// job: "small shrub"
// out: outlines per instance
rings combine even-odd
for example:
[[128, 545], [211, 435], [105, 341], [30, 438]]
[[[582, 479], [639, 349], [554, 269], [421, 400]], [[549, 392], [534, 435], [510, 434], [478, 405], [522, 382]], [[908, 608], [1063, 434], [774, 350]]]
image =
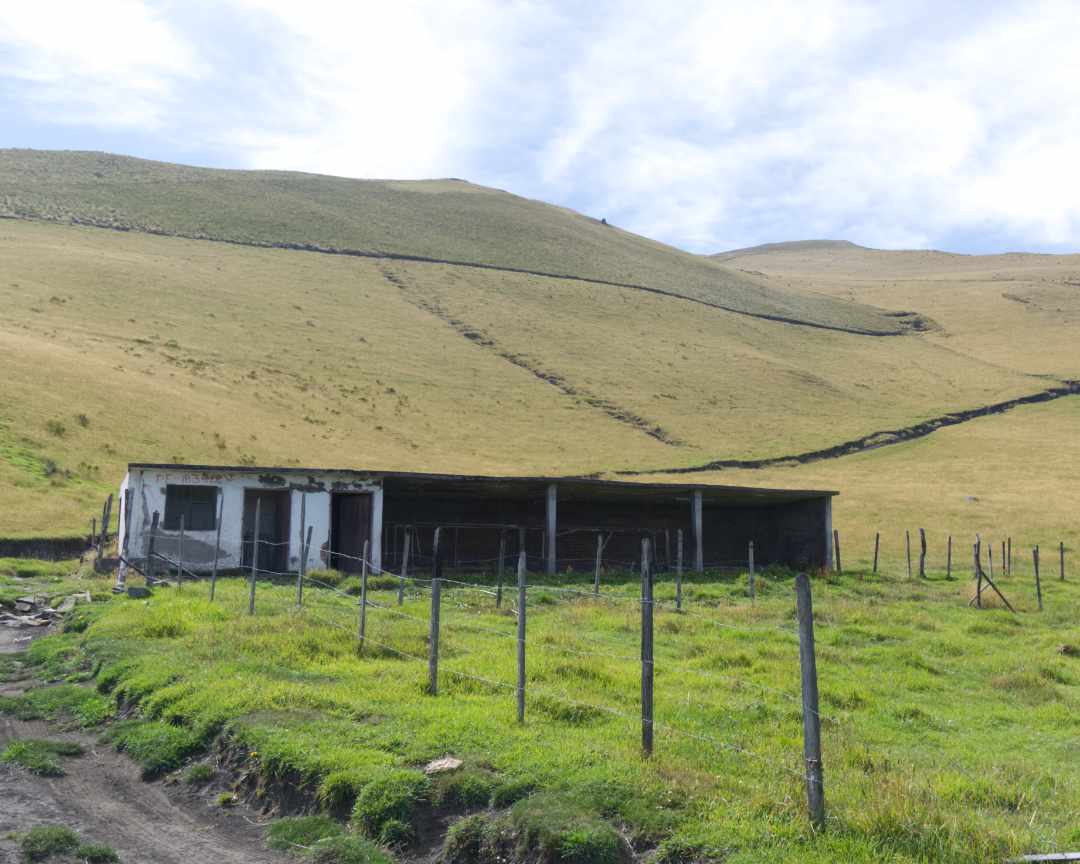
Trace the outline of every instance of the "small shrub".
[[314, 846], [310, 860], [316, 864], [394, 864], [393, 859], [385, 852], [369, 840], [357, 836], [344, 834], [321, 841]]
[[330, 817], [323, 815], [284, 818], [271, 823], [267, 831], [267, 845], [272, 849], [283, 851], [293, 851], [298, 847], [308, 848], [323, 840], [341, 835], [343, 830], [340, 824]]
[[73, 757], [82, 755], [83, 749], [80, 745], [72, 742], [54, 741], [35, 739], [15, 739], [0, 754], [0, 763], [19, 765], [34, 774], [54, 777], [63, 776], [64, 772], [58, 757], [62, 756]]
[[74, 854], [80, 845], [79, 836], [72, 830], [65, 826], [51, 825], [41, 825], [33, 828], [24, 835], [20, 843], [20, 849], [23, 859], [28, 862], [44, 861], [51, 857]]
[[216, 800], [217, 807], [228, 808], [236, 805], [238, 802], [237, 796], [231, 792], [224, 792], [219, 794]]
[[88, 428], [90, 424], [90, 419], [85, 413], [81, 413], [76, 416], [76, 420], [79, 426], [83, 428]]
[[498, 809], [503, 809], [527, 797], [535, 791], [535, 784], [530, 781], [522, 780], [510, 780], [496, 787], [491, 798], [491, 807]]
[[388, 819], [383, 825], [379, 833], [379, 842], [385, 847], [398, 849], [406, 847], [410, 844], [415, 835], [412, 825], [407, 822], [397, 819]]
[[46, 429], [48, 433], [56, 437], [64, 437], [66, 434], [66, 427], [60, 421], [53, 419], [46, 422]]
[[187, 758], [201, 750], [205, 744], [200, 734], [193, 730], [164, 723], [135, 720], [120, 724], [110, 731], [109, 738], [118, 751], [126, 752], [141, 765], [143, 779], [151, 779], [180, 767]]
[[451, 825], [446, 834], [441, 859], [448, 864], [471, 864], [484, 860], [485, 839], [490, 822], [489, 818], [481, 814], [474, 814], [460, 819]]
[[348, 812], [354, 805], [363, 785], [363, 780], [353, 773], [345, 771], [336, 771], [329, 774], [323, 779], [319, 787], [317, 795], [320, 806], [328, 812], [341, 815]]
[[347, 578], [348, 574], [342, 572], [337, 570], [326, 569], [309, 571], [306, 576], [308, 580], [317, 585], [320, 583], [334, 587], [339, 586], [341, 582]]
[[119, 857], [115, 851], [110, 847], [104, 844], [94, 843], [84, 843], [79, 846], [75, 853], [75, 857], [81, 862], [86, 862], [86, 864], [117, 864]]
[[422, 773], [403, 769], [394, 769], [367, 784], [359, 794], [351, 819], [371, 837], [379, 837], [384, 824], [391, 819], [409, 823], [419, 803], [425, 799], [429, 787], [428, 780]]
[[216, 774], [215, 770], [209, 765], [205, 763], [199, 763], [191, 766], [184, 772], [183, 779], [185, 783], [192, 785], [202, 785], [212, 780]]
[[451, 772], [438, 776], [432, 783], [431, 800], [435, 806], [458, 810], [468, 810], [486, 807], [491, 800], [496, 786], [495, 778], [488, 772], [473, 769]]

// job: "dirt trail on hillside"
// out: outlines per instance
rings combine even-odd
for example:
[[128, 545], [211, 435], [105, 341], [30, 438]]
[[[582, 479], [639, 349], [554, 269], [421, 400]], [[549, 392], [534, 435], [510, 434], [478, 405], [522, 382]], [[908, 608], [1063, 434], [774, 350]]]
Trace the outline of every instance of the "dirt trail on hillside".
[[[136, 764], [84, 732], [60, 732], [46, 724], [0, 717], [0, 750], [13, 738], [47, 738], [79, 742], [87, 751], [80, 758], [64, 759], [65, 777], [41, 778], [12, 767], [0, 764], [0, 864], [15, 864], [20, 861], [17, 842], [7, 838], [10, 832], [21, 833], [41, 824], [63, 824], [79, 832], [86, 840], [108, 844], [116, 850], [123, 864], [252, 864], [293, 860], [264, 848], [262, 828], [254, 823], [252, 814], [239, 807], [228, 812], [216, 807], [209, 790], [201, 795], [183, 787], [141, 781]], [[27, 647], [14, 639], [26, 634], [0, 627], [0, 653], [12, 654]], [[0, 683], [0, 694], [10, 696], [23, 692], [32, 683], [27, 679]]]

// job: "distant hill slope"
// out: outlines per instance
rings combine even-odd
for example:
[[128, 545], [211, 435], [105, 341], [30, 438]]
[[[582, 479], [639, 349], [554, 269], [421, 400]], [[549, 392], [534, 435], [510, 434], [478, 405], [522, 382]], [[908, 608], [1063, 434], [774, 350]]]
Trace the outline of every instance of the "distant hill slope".
[[738, 312], [823, 327], [873, 334], [903, 333], [911, 323], [859, 304], [792, 293], [754, 277], [565, 209], [459, 180], [405, 181], [359, 180], [291, 172], [219, 170], [183, 166], [94, 152], [14, 150], [0, 150], [0, 216], [24, 217], [255, 245], [306, 247], [371, 255], [444, 261], [629, 285], [667, 292]]

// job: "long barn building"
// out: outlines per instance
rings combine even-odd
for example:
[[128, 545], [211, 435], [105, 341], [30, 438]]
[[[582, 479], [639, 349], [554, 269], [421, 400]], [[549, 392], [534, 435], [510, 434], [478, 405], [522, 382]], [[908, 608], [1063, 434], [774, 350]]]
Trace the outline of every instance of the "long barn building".
[[257, 570], [283, 573], [297, 571], [306, 545], [305, 569], [359, 570], [366, 543], [368, 564], [375, 571], [399, 568], [407, 544], [412, 567], [430, 562], [434, 530], [439, 527], [444, 564], [465, 569], [491, 570], [501, 551], [507, 559], [516, 558], [523, 542], [530, 570], [592, 569], [599, 549], [605, 568], [639, 564], [642, 536], [650, 537], [657, 566], [674, 567], [681, 537], [686, 569], [745, 566], [749, 543], [754, 542], [756, 563], [815, 569], [832, 566], [831, 501], [835, 492], [726, 486], [625, 482], [576, 477], [501, 477], [337, 469], [132, 463], [121, 487], [119, 537], [121, 552], [130, 562], [146, 558], [152, 534], [155, 552], [196, 572], [251, 567], [253, 554]]

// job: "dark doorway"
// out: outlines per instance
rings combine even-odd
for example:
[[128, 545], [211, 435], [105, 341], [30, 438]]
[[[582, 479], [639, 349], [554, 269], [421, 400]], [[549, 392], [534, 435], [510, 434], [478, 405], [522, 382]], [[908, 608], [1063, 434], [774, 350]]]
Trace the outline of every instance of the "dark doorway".
[[337, 493], [332, 496], [331, 533], [330, 538], [331, 544], [330, 567], [345, 572], [360, 572], [365, 541], [370, 541], [372, 506], [372, 496], [368, 493]]
[[259, 508], [258, 553], [257, 568], [265, 571], [286, 572], [288, 561], [288, 543], [290, 520], [290, 494], [288, 490], [266, 490], [246, 489], [244, 498], [242, 556], [242, 567], [251, 567], [256, 509], [257, 503]]

